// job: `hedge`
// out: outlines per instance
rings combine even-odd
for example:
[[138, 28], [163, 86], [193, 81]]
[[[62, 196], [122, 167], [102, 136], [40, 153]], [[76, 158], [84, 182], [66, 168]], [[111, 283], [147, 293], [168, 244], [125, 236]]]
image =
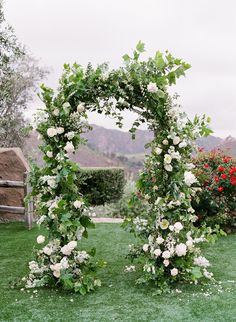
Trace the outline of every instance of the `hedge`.
[[81, 168], [78, 174], [78, 184], [79, 190], [84, 196], [91, 205], [102, 205], [106, 203], [110, 203], [118, 201], [122, 196], [124, 188], [125, 183], [124, 168]]

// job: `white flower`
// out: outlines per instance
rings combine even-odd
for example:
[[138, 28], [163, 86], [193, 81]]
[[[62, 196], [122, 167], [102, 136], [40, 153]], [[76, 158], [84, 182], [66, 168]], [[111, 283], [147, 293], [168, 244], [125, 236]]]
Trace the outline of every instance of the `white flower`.
[[53, 275], [57, 278], [59, 278], [61, 274], [60, 275], [60, 271], [53, 271]]
[[51, 247], [46, 246], [42, 249], [45, 254], [49, 256], [53, 253], [53, 251]]
[[77, 241], [71, 241], [66, 245], [73, 250], [73, 249], [77, 247]]
[[164, 139], [162, 142], [163, 145], [168, 145], [169, 143], [167, 139]]
[[56, 107], [56, 109], [54, 109], [52, 113], [54, 116], [58, 116], [59, 115], [59, 111]]
[[74, 206], [74, 207], [78, 209], [79, 208], [81, 208], [84, 203], [82, 201], [76, 200], [76, 202], [75, 200], [73, 204]]
[[190, 248], [193, 246], [193, 242], [192, 239], [188, 239], [190, 240], [187, 240], [186, 245], [189, 249]]
[[148, 244], [144, 244], [143, 247], [143, 251], [146, 252], [148, 251], [149, 245]]
[[60, 262], [61, 266], [61, 269], [65, 269], [69, 268], [69, 266], [68, 259], [65, 257], [63, 257]]
[[69, 132], [66, 134], [64, 135], [69, 139], [67, 140], [72, 140], [74, 138], [75, 134], [72, 130], [71, 132]]
[[167, 163], [164, 167], [166, 171], [171, 172], [173, 169], [172, 165], [168, 164]]
[[174, 145], [178, 145], [180, 142], [180, 138], [177, 136], [173, 138], [173, 143]]
[[159, 245], [163, 243], [164, 241], [165, 240], [161, 237], [157, 237], [156, 239], [156, 243]]
[[156, 257], [159, 257], [161, 254], [161, 250], [159, 249], [155, 249], [153, 253]]
[[75, 258], [77, 262], [82, 263], [86, 260], [89, 259], [89, 256], [86, 251], [81, 251], [77, 252], [77, 254]]
[[57, 128], [56, 129], [57, 133], [60, 134], [64, 133], [64, 128], [63, 127], [59, 127]]
[[133, 265], [129, 266], [125, 266], [125, 272], [134, 272], [135, 270], [135, 266]]
[[72, 142], [67, 142], [65, 147], [64, 148], [64, 149], [67, 153], [74, 152], [75, 148], [74, 150], [74, 146]]
[[157, 87], [156, 83], [154, 83], [150, 82], [147, 86], [147, 88], [148, 92], [152, 93], [156, 93], [158, 91], [158, 87]]
[[38, 225], [41, 225], [47, 217], [44, 215], [40, 217], [37, 222]]
[[191, 186], [193, 183], [197, 182], [197, 180], [194, 174], [190, 171], [185, 171], [184, 176], [184, 181], [187, 186]]
[[54, 128], [49, 128], [48, 127], [47, 132], [48, 137], [55, 137], [53, 136], [57, 135], [57, 130]]
[[185, 256], [187, 252], [187, 246], [185, 244], [181, 243], [177, 245], [176, 246], [176, 252], [177, 256]]
[[71, 107], [69, 103], [70, 102], [65, 102], [63, 105], [63, 109], [66, 109]]
[[56, 181], [53, 177], [49, 178], [48, 178], [47, 182], [48, 186], [50, 186], [52, 188], [56, 188], [56, 184], [57, 186]]
[[187, 163], [185, 166], [187, 170], [190, 170], [195, 168], [195, 165], [192, 163]]
[[198, 266], [205, 267], [211, 266], [210, 265], [210, 264], [208, 260], [204, 257], [203, 256], [199, 256], [199, 257], [194, 258], [194, 264]]
[[172, 225], [170, 225], [169, 228], [170, 231], [174, 231], [174, 226]]
[[68, 256], [70, 255], [73, 249], [71, 248], [67, 245], [66, 245], [62, 247], [61, 250], [62, 254]]
[[178, 269], [177, 268], [173, 268], [171, 271], [171, 275], [174, 276], [178, 275]]
[[164, 230], [168, 228], [169, 224], [168, 220], [164, 219], [160, 222], [160, 228]]
[[46, 153], [47, 157], [52, 158], [53, 156], [53, 152], [51, 151], [47, 151]]
[[169, 266], [169, 262], [170, 263], [168, 259], [165, 259], [163, 262], [163, 263], [165, 267]]
[[167, 250], [162, 253], [162, 257], [165, 259], [169, 259], [171, 256], [171, 255], [170, 251]]
[[80, 103], [77, 107], [77, 112], [80, 113], [84, 111], [85, 109], [84, 103]]
[[37, 240], [37, 243], [40, 244], [44, 243], [45, 241], [45, 237], [43, 235], [39, 235], [36, 240]]
[[205, 269], [203, 270], [203, 274], [206, 278], [211, 279], [213, 277], [213, 273], [209, 272]]
[[183, 141], [179, 143], [179, 148], [185, 148], [187, 145], [188, 144], [184, 141]]
[[164, 163], [166, 164], [170, 164], [172, 160], [172, 159], [171, 155], [167, 154], [165, 154], [164, 159]]
[[160, 155], [162, 153], [162, 149], [158, 147], [155, 149], [155, 153], [158, 155]]
[[177, 233], [181, 232], [179, 231], [183, 229], [183, 225], [179, 222], [176, 222], [174, 225], [174, 229], [176, 233]]

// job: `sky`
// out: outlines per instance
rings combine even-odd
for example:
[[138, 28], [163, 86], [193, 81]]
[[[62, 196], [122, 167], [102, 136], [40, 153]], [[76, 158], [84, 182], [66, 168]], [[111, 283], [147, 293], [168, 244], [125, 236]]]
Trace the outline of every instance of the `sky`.
[[[230, 0], [108, 0], [5, 0], [5, 18], [13, 26], [20, 41], [25, 44], [32, 54], [41, 60], [40, 65], [49, 67], [51, 72], [45, 84], [55, 88], [62, 71], [63, 64], [77, 62], [85, 67], [89, 61], [96, 65], [103, 62], [110, 62], [111, 67], [118, 67], [122, 62], [121, 56], [126, 53], [131, 53], [138, 41], [142, 40], [146, 45], [147, 55], [151, 56], [158, 50], [162, 51], [169, 50], [174, 56], [182, 58], [193, 66], [187, 72], [185, 78], [179, 79], [177, 85], [170, 91], [180, 93], [180, 103], [191, 118], [196, 114], [206, 114], [212, 117], [212, 128], [216, 136], [225, 137], [229, 135], [236, 137], [236, 23], [235, 15], [236, 11], [236, 0]], [[116, 128], [115, 121], [92, 112], [89, 116], [90, 122], [109, 128]], [[128, 129], [135, 117], [131, 112], [124, 112], [125, 119], [124, 130]], [[40, 107], [41, 103], [36, 100], [29, 105], [28, 115], [32, 114], [36, 107]]]

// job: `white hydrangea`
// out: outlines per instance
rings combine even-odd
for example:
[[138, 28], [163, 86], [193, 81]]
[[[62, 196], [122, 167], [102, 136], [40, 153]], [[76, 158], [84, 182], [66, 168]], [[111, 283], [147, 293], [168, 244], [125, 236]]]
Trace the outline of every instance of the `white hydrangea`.
[[89, 255], [86, 251], [78, 251], [76, 257], [75, 255], [75, 259], [78, 263], [82, 263], [88, 259], [89, 259], [90, 256]]
[[181, 243], [179, 244], [177, 244], [176, 247], [175, 251], [176, 251], [177, 256], [185, 256], [187, 252], [187, 246], [185, 244]]
[[194, 174], [190, 171], [185, 171], [184, 174], [184, 181], [186, 185], [190, 187], [193, 183], [197, 182], [197, 180]]
[[158, 87], [157, 87], [156, 83], [150, 82], [147, 86], [147, 91], [151, 93], [156, 93], [158, 91]]

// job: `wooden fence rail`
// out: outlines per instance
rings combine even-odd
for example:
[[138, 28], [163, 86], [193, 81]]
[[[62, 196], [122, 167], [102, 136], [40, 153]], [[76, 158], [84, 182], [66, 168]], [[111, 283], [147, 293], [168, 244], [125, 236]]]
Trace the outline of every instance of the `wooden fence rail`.
[[[25, 205], [25, 207], [18, 207], [12, 206], [0, 205], [0, 212], [9, 213], [20, 214], [24, 214], [25, 218], [25, 222], [28, 229], [32, 229], [33, 217], [34, 208], [33, 204], [33, 200], [31, 198]], [[27, 173], [25, 173], [24, 176], [24, 181], [22, 181], [0, 180], [0, 187], [7, 188], [19, 188], [24, 189], [24, 199], [26, 196], [30, 191], [30, 187], [28, 183], [27, 182]]]

